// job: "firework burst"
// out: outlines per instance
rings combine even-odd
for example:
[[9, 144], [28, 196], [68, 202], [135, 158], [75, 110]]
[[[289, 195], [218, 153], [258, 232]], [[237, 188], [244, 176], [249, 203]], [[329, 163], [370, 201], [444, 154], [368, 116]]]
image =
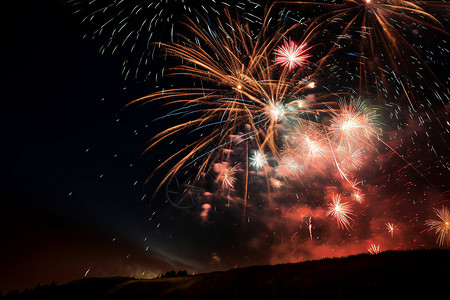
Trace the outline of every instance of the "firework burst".
[[361, 142], [366, 143], [370, 142], [372, 138], [379, 135], [378, 128], [380, 127], [375, 126], [377, 114], [375, 110], [367, 108], [363, 102], [359, 100], [354, 100], [349, 103], [341, 103], [340, 108], [331, 120], [329, 130], [334, 139], [337, 143], [350, 149], [356, 145], [360, 145]]
[[352, 199], [359, 203], [365, 202], [364, 201], [364, 194], [363, 194], [358, 190], [354, 190], [351, 195]]
[[385, 224], [387, 229], [388, 229], [388, 231], [391, 235], [391, 237], [394, 237], [394, 228], [395, 230], [394, 224], [389, 222], [390, 223], [387, 223]]
[[347, 172], [351, 171], [356, 170], [363, 166], [364, 151], [360, 148], [356, 147], [344, 147], [340, 146], [337, 150], [337, 154], [339, 158], [340, 162], [340, 164], [344, 170], [349, 171]]
[[301, 120], [293, 129], [292, 134], [286, 139], [285, 146], [286, 149], [291, 149], [290, 152], [295, 153], [295, 157], [296, 157], [301, 161], [306, 163], [313, 162], [317, 158], [326, 157], [329, 153], [329, 146], [321, 126], [317, 123]]
[[376, 255], [380, 253], [381, 252], [380, 249], [380, 245], [373, 244], [372, 243], [368, 249], [368, 252], [373, 255]]
[[340, 194], [334, 194], [332, 197], [332, 201], [328, 205], [328, 209], [325, 216], [330, 216], [336, 219], [337, 224], [340, 228], [349, 230], [351, 227], [350, 221], [352, 220], [351, 216], [353, 215], [351, 207], [349, 203], [342, 201]]
[[307, 52], [312, 48], [308, 48], [306, 44], [298, 44], [290, 39], [289, 40], [285, 40], [283, 45], [279, 47], [275, 50], [275, 63], [287, 68], [290, 71], [296, 68], [304, 66], [308, 62], [307, 59], [312, 56]]
[[251, 162], [250, 165], [255, 167], [257, 170], [262, 168], [267, 165], [267, 156], [261, 152], [259, 151], [254, 151], [252, 156], [250, 158]]
[[235, 184], [237, 180], [235, 176], [239, 166], [239, 164], [236, 165], [230, 168], [222, 168], [222, 169], [219, 173], [216, 179], [216, 183], [221, 183], [223, 189], [233, 189]]
[[443, 207], [440, 209], [434, 209], [436, 215], [439, 219], [438, 220], [432, 219], [427, 220], [425, 223], [426, 226], [428, 226], [430, 231], [434, 229], [438, 237], [437, 239], [437, 243], [439, 246], [443, 246], [445, 242], [449, 243], [450, 221], [450, 211], [446, 208], [448, 207]]

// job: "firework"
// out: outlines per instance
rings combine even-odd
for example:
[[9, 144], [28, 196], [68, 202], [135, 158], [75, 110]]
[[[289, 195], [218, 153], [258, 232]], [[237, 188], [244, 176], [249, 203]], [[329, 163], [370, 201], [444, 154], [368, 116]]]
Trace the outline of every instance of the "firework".
[[257, 170], [263, 168], [266, 164], [267, 166], [267, 156], [259, 151], [254, 151], [252, 156], [250, 158], [251, 163], [250, 165], [255, 167]]
[[308, 49], [306, 44], [298, 44], [290, 39], [286, 41], [285, 40], [283, 45], [279, 47], [275, 50], [275, 63], [287, 68], [288, 70], [292, 70], [298, 67], [301, 67], [307, 63], [307, 59], [312, 56], [306, 52], [311, 49], [309, 47]]
[[216, 183], [221, 183], [223, 189], [233, 189], [236, 181], [237, 180], [235, 176], [239, 166], [239, 163], [231, 168], [223, 168], [219, 173], [216, 179]]
[[313, 240], [312, 229], [312, 225], [311, 218], [312, 218], [310, 215], [309, 220], [309, 222], [308, 227], [310, 239], [311, 241]]
[[[157, 167], [156, 171], [172, 162], [176, 161], [159, 187], [175, 175], [179, 170], [188, 166], [199, 165], [196, 178], [209, 171], [210, 165], [221, 158], [225, 150], [236, 144], [245, 144], [246, 152], [245, 157], [249, 156], [249, 145], [259, 150], [248, 160], [258, 169], [267, 163], [266, 152], [270, 152], [275, 159], [279, 158], [279, 148], [277, 144], [279, 133], [278, 124], [288, 122], [310, 114], [317, 114], [322, 111], [329, 111], [328, 102], [313, 103], [309, 100], [307, 107], [299, 107], [298, 100], [303, 91], [307, 89], [308, 81], [298, 81], [297, 76], [288, 77], [288, 72], [277, 72], [269, 56], [284, 36], [283, 32], [268, 33], [269, 20], [265, 19], [257, 36], [251, 33], [247, 26], [242, 25], [239, 18], [232, 18], [231, 14], [225, 11], [226, 21], [216, 20], [217, 29], [210, 28], [206, 19], [200, 25], [192, 20], [184, 25], [196, 36], [195, 41], [185, 37], [181, 43], [161, 44], [167, 54], [183, 60], [184, 64], [174, 69], [172, 75], [182, 75], [201, 82], [203, 86], [199, 88], [185, 88], [165, 90], [133, 101], [130, 105], [137, 103], [143, 104], [156, 101], [170, 101], [166, 104], [179, 106], [176, 110], [168, 115], [193, 115], [192, 108], [201, 116], [168, 128], [155, 136], [147, 151], [175, 134], [183, 132], [201, 132], [201, 138], [193, 142], [170, 157]], [[318, 149], [310, 149], [315, 147], [315, 142], [310, 140], [309, 147], [311, 156], [318, 156]], [[244, 168], [248, 174], [249, 163], [245, 162]]]
[[280, 189], [282, 187], [282, 183], [281, 181], [276, 179], [272, 177], [271, 179], [270, 177], [270, 182], [272, 187], [276, 189]]
[[328, 142], [322, 128], [319, 124], [305, 120], [301, 120], [293, 129], [291, 134], [286, 138], [285, 145], [286, 153], [289, 151], [292, 157], [296, 157], [299, 163], [312, 163], [316, 159], [326, 157], [329, 153], [329, 147]]
[[439, 219], [440, 220], [430, 219], [425, 222], [426, 227], [427, 226], [428, 226], [430, 231], [434, 229], [438, 237], [437, 239], [437, 243], [440, 247], [441, 246], [446, 242], [448, 243], [448, 239], [450, 230], [450, 212], [447, 208], [443, 206], [441, 209], [434, 209], [436, 215]]
[[388, 231], [391, 235], [391, 237], [394, 237], [394, 225], [391, 223], [387, 223], [385, 224], [388, 230]]
[[380, 253], [380, 245], [373, 244], [372, 243], [368, 249], [369, 253], [373, 255], [376, 255]]
[[[334, 165], [341, 177], [354, 192], [353, 196], [354, 200], [360, 203], [363, 201], [363, 194], [358, 186], [361, 181], [353, 177], [352, 172], [362, 167], [365, 154], [369, 148], [373, 148], [374, 144], [379, 138], [380, 131], [376, 121], [376, 110], [370, 108], [359, 99], [350, 99], [350, 101], [341, 101], [338, 107], [330, 109], [335, 104], [311, 101], [299, 100], [297, 106], [305, 113], [298, 115], [296, 124], [285, 130], [283, 150], [278, 161], [280, 175], [295, 175], [301, 173], [306, 174], [309, 167], [319, 171], [324, 174]], [[323, 120], [321, 124], [308, 116], [315, 113], [325, 115], [328, 125]]]
[[304, 165], [300, 165], [297, 161], [297, 159], [292, 155], [286, 153], [282, 154], [281, 158], [278, 162], [277, 171], [278, 176], [286, 177], [290, 177], [297, 174], [302, 173], [304, 170]]
[[[337, 50], [317, 51], [318, 46], [310, 47], [313, 33], [324, 27], [324, 21], [316, 17], [314, 26], [308, 27], [306, 34], [307, 39], [295, 38], [296, 42], [286, 37], [292, 36], [291, 28], [280, 28], [270, 23], [269, 13], [263, 20], [260, 30], [252, 30], [240, 16], [234, 17], [225, 9], [221, 19], [213, 20], [199, 18], [186, 21], [185, 26], [191, 35], [180, 35], [177, 42], [158, 44], [167, 56], [182, 61], [181, 65], [172, 69], [168, 75], [188, 78], [176, 82], [177, 87], [162, 90], [136, 100], [130, 104], [142, 104], [158, 102], [172, 110], [161, 118], [175, 117], [177, 123], [155, 135], [146, 151], [162, 144], [180, 140], [182, 145], [163, 159], [154, 171], [168, 170], [156, 190], [181, 174], [192, 174], [192, 184], [211, 189], [201, 195], [227, 195], [228, 202], [239, 203], [235, 208], [243, 208], [243, 223], [250, 223], [250, 218], [267, 207], [271, 213], [285, 211], [297, 205], [302, 207], [301, 221], [309, 215], [308, 232], [312, 244], [323, 238], [325, 229], [336, 227], [344, 230], [342, 236], [350, 236], [345, 230], [351, 231], [355, 240], [361, 240], [370, 226], [363, 226], [363, 236], [353, 219], [358, 208], [364, 217], [356, 219], [363, 222], [381, 210], [370, 207], [375, 203], [373, 193], [380, 193], [378, 205], [388, 205], [389, 199], [384, 193], [385, 186], [403, 176], [404, 170], [393, 170], [383, 163], [394, 154], [429, 182], [407, 159], [413, 150], [408, 149], [402, 153], [381, 139], [391, 132], [381, 132], [378, 111], [386, 108], [381, 100], [378, 106], [368, 105], [372, 99], [344, 92], [353, 88], [340, 86], [333, 92], [327, 87], [333, 76], [322, 77], [326, 63]], [[441, 221], [428, 220], [426, 225], [438, 234], [438, 245], [448, 238], [448, 211], [437, 213]], [[395, 209], [383, 211], [392, 214], [400, 212], [400, 205], [409, 198], [399, 193]], [[385, 182], [370, 183], [366, 177], [380, 175]], [[380, 253], [380, 245], [371, 244], [368, 251], [373, 254]], [[324, 201], [327, 197], [323, 190], [337, 191], [328, 202]], [[385, 223], [388, 232], [394, 239], [394, 224]], [[403, 144], [405, 139], [400, 134], [390, 139]], [[313, 229], [317, 239], [313, 239], [311, 216], [318, 217]], [[404, 185], [408, 191], [416, 184], [411, 180]], [[341, 16], [346, 18], [344, 6], [354, 2], [345, 0]], [[383, 224], [387, 215], [383, 215], [381, 223], [375, 219], [371, 224]], [[252, 192], [260, 192], [260, 197], [248, 197]], [[256, 201], [247, 206], [250, 212], [246, 218], [247, 201]], [[412, 116], [416, 112], [410, 109], [407, 113]], [[339, 39], [337, 45], [343, 45], [344, 41]], [[372, 75], [381, 70], [379, 65]], [[373, 35], [377, 30], [367, 29]], [[360, 60], [362, 66], [368, 61]], [[381, 65], [391, 58], [385, 58]]]
[[352, 220], [351, 216], [353, 215], [352, 210], [350, 204], [341, 200], [341, 195], [339, 194], [335, 194], [332, 196], [332, 200], [328, 205], [328, 209], [326, 213], [326, 216], [330, 216], [336, 219], [337, 223], [340, 228], [347, 229], [347, 230], [351, 229], [350, 221]]
[[307, 155], [307, 157], [311, 159], [312, 160], [317, 157], [324, 157], [326, 154], [327, 148], [325, 145], [324, 141], [319, 139], [316, 139], [310, 136], [305, 136], [304, 139], [305, 151]]
[[337, 150], [337, 155], [339, 159], [340, 163], [340, 164], [344, 170], [351, 171], [359, 169], [363, 164], [364, 152], [362, 148], [350, 147], [344, 147], [340, 146]]
[[341, 103], [340, 108], [333, 118], [330, 120], [331, 124], [329, 130], [335, 141], [339, 144], [349, 148], [350, 149], [355, 145], [366, 144], [370, 143], [373, 137], [378, 136], [379, 134], [375, 125], [376, 115], [375, 110], [367, 108], [363, 102], [359, 100], [354, 100], [349, 103]]

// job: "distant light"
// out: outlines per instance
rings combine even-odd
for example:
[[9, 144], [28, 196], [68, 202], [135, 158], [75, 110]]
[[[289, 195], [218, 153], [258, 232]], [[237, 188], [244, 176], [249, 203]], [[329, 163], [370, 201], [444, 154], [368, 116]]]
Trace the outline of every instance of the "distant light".
[[309, 88], [314, 88], [315, 86], [315, 82], [310, 82], [308, 85]]

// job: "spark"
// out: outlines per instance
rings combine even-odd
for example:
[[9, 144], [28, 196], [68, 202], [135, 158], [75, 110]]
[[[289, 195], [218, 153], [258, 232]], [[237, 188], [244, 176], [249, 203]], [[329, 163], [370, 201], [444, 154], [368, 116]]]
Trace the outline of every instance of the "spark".
[[[80, 15], [82, 22], [90, 25], [89, 32], [93, 38], [98, 39], [102, 43], [98, 51], [102, 54], [110, 53], [115, 54], [120, 53], [124, 57], [122, 74], [125, 80], [145, 78], [151, 74], [150, 62], [161, 57], [156, 54], [161, 42], [176, 41], [180, 27], [186, 16], [196, 20], [197, 12], [204, 12], [211, 16], [219, 16], [225, 7], [231, 5], [223, 1], [207, 0], [200, 1], [168, 0], [145, 1], [139, 0], [69, 0], [75, 10], [74, 14]], [[236, 8], [242, 11], [248, 11], [254, 3], [243, 0]], [[259, 21], [256, 16], [250, 21]]]
[[303, 100], [298, 100], [297, 102], [298, 108], [306, 108], [307, 106], [306, 102]]
[[306, 136], [304, 142], [305, 140], [305, 143], [307, 151], [309, 157], [313, 158], [320, 157], [325, 155], [325, 148], [321, 143], [320, 141], [316, 140], [308, 136]]
[[281, 181], [274, 178], [270, 178], [271, 183], [274, 188], [276, 189], [280, 189], [282, 187], [282, 183]]
[[[293, 145], [293, 152], [296, 153], [300, 152], [306, 155], [307, 160], [314, 160], [315, 158], [326, 157], [329, 153], [329, 148], [324, 132], [321, 131], [320, 127], [313, 123], [309, 122], [301, 121], [294, 127], [292, 137], [288, 142]], [[289, 144], [285, 147], [289, 149]]]
[[299, 164], [295, 158], [290, 154], [286, 153], [289, 151], [284, 151], [284, 152], [281, 158], [278, 163], [277, 172], [278, 176], [286, 177], [293, 176], [291, 175], [302, 173], [304, 170], [303, 166]]

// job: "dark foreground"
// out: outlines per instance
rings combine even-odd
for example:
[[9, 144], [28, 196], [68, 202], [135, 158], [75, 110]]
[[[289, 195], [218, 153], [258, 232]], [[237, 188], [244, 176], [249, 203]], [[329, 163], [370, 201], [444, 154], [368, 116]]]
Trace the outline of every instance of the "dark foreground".
[[62, 285], [48, 285], [25, 291], [20, 294], [10, 293], [5, 299], [159, 299], [325, 299], [396, 299], [415, 299], [422, 298], [429, 299], [433, 297], [446, 298], [448, 288], [450, 284], [450, 250], [423, 250], [419, 251], [394, 251], [384, 252], [377, 255], [360, 255], [348, 257], [273, 266], [258, 266], [219, 272], [173, 278], [141, 279], [121, 277], [107, 278], [90, 278], [78, 280]]

